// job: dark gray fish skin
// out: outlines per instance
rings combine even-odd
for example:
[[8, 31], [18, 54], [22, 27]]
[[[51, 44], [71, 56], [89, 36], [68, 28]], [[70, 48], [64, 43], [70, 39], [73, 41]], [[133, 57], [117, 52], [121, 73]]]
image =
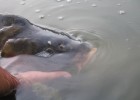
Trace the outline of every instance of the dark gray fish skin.
[[[17, 51], [15, 52], [17, 53], [10, 54], [6, 54], [6, 52], [4, 52], [5, 48], [2, 52], [3, 55], [1, 56], [5, 57], [9, 55], [11, 56], [15, 55], [24, 54], [34, 54], [38, 53], [42, 51], [45, 51], [49, 53], [55, 53], [74, 52], [81, 52], [86, 51], [84, 52], [90, 51], [91, 47], [88, 43], [79, 41], [74, 37], [69, 35], [69, 34], [64, 32], [49, 28], [43, 27], [36, 25], [33, 24], [26, 19], [19, 16], [13, 15], [0, 15], [0, 29], [2, 30], [3, 28], [7, 27], [11, 27], [15, 28], [16, 27], [18, 31], [16, 31], [13, 29], [8, 29], [3, 32], [6, 33], [2, 36], [6, 37], [4, 41], [2, 41], [3, 39], [1, 36], [0, 41], [2, 46], [1, 48], [6, 44], [8, 44], [9, 46], [9, 42], [6, 42], [10, 39], [14, 39], [10, 43], [14, 45], [13, 46], [7, 47], [8, 48], [12, 48], [11, 52]], [[14, 31], [12, 33], [8, 32], [10, 31]], [[24, 51], [22, 47], [25, 46]], [[0, 34], [2, 34], [1, 30], [0, 32]], [[33, 43], [33, 45], [30, 44]], [[19, 45], [20, 42], [20, 46]], [[21, 51], [20, 49], [21, 47]], [[5, 47], [6, 48], [6, 45]]]

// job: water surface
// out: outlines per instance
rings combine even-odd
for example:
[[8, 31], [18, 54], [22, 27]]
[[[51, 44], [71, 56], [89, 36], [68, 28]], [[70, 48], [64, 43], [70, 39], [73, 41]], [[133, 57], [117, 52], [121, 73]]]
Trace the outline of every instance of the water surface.
[[[140, 7], [140, 0], [70, 0], [72, 1], [66, 0], [11, 0], [0, 0], [0, 13], [7, 13], [19, 15], [24, 17], [28, 19], [32, 22], [37, 24], [46, 25], [50, 27], [54, 27], [74, 34], [76, 36], [82, 37], [82, 39], [91, 43], [99, 49], [96, 54], [92, 60], [85, 68], [83, 72], [72, 80], [71, 79], [71, 84], [67, 82], [65, 83], [60, 83], [65, 85], [62, 88], [70, 90], [70, 92], [64, 94], [65, 96], [64, 100], [140, 100], [140, 86], [139, 88], [140, 80], [139, 78], [140, 74], [140, 38], [140, 15], [139, 11]], [[23, 91], [17, 95], [17, 100], [31, 100], [32, 95], [25, 96]], [[33, 100], [47, 100], [44, 98], [49, 98], [44, 96], [39, 97]], [[40, 86], [41, 91], [39, 95], [45, 93]], [[50, 91], [54, 91], [51, 88]], [[56, 98], [63, 99], [58, 97]]]

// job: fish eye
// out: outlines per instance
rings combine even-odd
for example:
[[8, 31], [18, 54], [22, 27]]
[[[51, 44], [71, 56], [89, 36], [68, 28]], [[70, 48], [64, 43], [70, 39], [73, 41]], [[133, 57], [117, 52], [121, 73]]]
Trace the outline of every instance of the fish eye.
[[65, 48], [64, 44], [60, 44], [59, 47], [60, 50], [64, 50]]
[[58, 48], [59, 48], [60, 51], [65, 51], [65, 47], [64, 44], [59, 44]]

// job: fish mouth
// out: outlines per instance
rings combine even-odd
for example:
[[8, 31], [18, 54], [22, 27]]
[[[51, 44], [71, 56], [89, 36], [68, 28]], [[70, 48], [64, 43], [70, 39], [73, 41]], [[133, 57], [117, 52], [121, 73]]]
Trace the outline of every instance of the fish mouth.
[[84, 67], [89, 63], [90, 63], [90, 62], [95, 55], [97, 51], [97, 48], [92, 48], [88, 51], [90, 52], [84, 53], [78, 53], [75, 57], [75, 61], [77, 62], [76, 65], [78, 67], [79, 73], [83, 68]]

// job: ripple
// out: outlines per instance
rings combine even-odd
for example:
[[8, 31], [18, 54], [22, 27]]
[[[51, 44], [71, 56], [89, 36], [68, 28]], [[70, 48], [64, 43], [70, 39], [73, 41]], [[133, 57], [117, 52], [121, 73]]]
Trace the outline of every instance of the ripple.
[[96, 45], [97, 48], [97, 44], [94, 44], [96, 40], [97, 41], [98, 41], [102, 38], [99, 36], [97, 36], [95, 32], [91, 32], [86, 30], [79, 29], [81, 30], [76, 29], [78, 30], [71, 29], [73, 30], [68, 31], [68, 33], [73, 35], [74, 37], [78, 37], [79, 38], [80, 37], [82, 41], [87, 41], [93, 44]]
[[113, 56], [113, 52], [117, 49], [115, 48], [118, 48], [117, 43], [116, 45], [113, 41], [107, 40], [105, 39], [104, 36], [98, 33], [98, 34], [94, 31], [90, 32], [92, 31], [78, 30], [72, 30], [67, 32], [71, 34], [75, 37], [77, 37], [81, 39], [81, 41], [84, 41], [92, 44], [93, 46], [93, 47], [97, 48], [97, 52], [94, 58], [93, 57], [93, 61], [94, 61], [99, 64], [102, 60], [102, 64], [104, 62], [109, 62], [111, 57]]

